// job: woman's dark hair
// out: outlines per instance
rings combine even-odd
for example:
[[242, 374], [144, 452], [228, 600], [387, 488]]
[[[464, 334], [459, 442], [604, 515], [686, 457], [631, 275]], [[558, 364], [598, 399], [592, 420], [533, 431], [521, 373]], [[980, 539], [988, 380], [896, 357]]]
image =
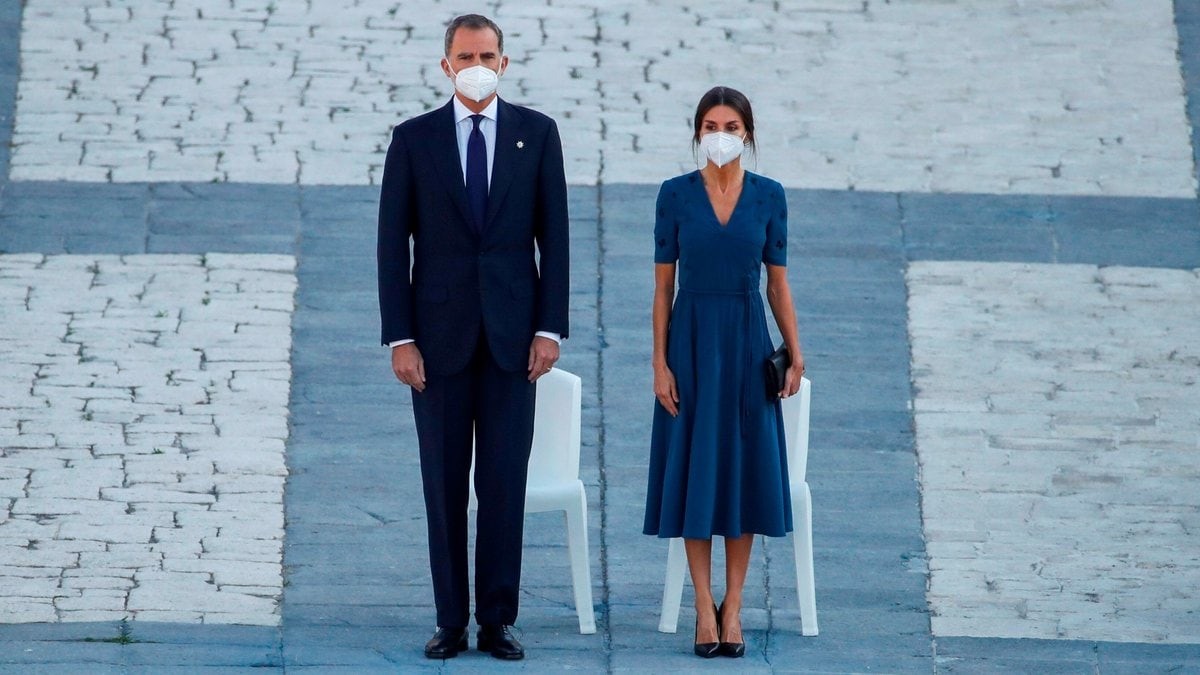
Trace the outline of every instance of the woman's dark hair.
[[444, 42], [445, 54], [449, 56], [453, 38], [459, 28], [464, 28], [472, 30], [490, 29], [497, 35], [499, 52], [503, 55], [503, 34], [499, 26], [489, 18], [478, 14], [466, 14], [455, 18], [448, 24], [445, 34]]
[[705, 115], [714, 107], [722, 105], [730, 107], [742, 118], [743, 125], [746, 131], [746, 141], [753, 151], [757, 151], [754, 129], [754, 123], [751, 105], [747, 97], [739, 91], [726, 86], [715, 86], [703, 95], [697, 107], [694, 119], [694, 127], [693, 146], [698, 145], [702, 132], [702, 126]]

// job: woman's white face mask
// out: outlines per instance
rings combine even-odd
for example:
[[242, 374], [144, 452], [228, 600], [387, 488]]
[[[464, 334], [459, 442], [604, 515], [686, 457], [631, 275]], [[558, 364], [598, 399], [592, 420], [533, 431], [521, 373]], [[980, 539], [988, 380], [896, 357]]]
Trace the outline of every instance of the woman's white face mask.
[[702, 136], [700, 140], [700, 147], [711, 162], [719, 168], [742, 156], [745, 146], [745, 142], [743, 137], [724, 132], [711, 132]]
[[452, 68], [447, 67], [454, 76], [455, 89], [468, 99], [479, 102], [491, 96], [497, 89], [499, 77], [498, 73], [483, 65], [475, 65], [455, 73]]

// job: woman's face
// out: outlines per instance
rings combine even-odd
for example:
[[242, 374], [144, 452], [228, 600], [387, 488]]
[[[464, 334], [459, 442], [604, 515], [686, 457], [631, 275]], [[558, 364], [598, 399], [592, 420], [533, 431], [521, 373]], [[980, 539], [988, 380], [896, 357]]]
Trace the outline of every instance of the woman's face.
[[724, 132], [745, 138], [745, 132], [743, 120], [737, 111], [727, 105], [716, 105], [706, 112], [701, 123], [700, 136], [715, 132]]

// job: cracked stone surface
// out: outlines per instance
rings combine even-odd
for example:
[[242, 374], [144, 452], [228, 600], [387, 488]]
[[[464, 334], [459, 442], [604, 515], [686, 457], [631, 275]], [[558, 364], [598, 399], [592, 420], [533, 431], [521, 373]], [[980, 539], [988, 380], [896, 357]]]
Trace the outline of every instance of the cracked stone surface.
[[1200, 306], [1200, 276], [1197, 271], [1072, 265], [919, 262], [908, 271], [916, 427], [925, 532], [930, 568], [929, 597], [934, 635], [1052, 638], [1195, 644], [1200, 639], [1200, 493], [1194, 488], [1200, 479], [1200, 330], [1193, 308]]
[[[830, 1], [721, 3], [549, 0], [543, 3], [493, 3], [489, 10], [505, 31], [512, 63], [501, 83], [501, 95], [555, 116], [563, 133], [568, 179], [572, 184], [653, 183], [695, 167], [689, 120], [702, 93], [715, 84], [733, 85], [751, 96], [763, 144], [755, 167], [791, 187], [901, 191], [1194, 196], [1195, 185], [1171, 2], [1066, 0], [1046, 5], [1015, 0], [956, 2]], [[358, 185], [379, 182], [389, 126], [445, 102], [453, 89], [439, 68], [444, 22], [463, 8], [441, 0], [285, 2], [269, 0], [179, 0], [169, 3], [114, 3], [103, 0], [28, 0], [24, 13], [12, 170], [12, 180], [137, 181], [218, 181]]]
[[94, 256], [17, 254], [0, 256], [0, 450], [0, 623], [123, 620], [277, 625], [282, 582], [284, 447], [286, 441], [295, 260], [290, 256], [238, 254]]

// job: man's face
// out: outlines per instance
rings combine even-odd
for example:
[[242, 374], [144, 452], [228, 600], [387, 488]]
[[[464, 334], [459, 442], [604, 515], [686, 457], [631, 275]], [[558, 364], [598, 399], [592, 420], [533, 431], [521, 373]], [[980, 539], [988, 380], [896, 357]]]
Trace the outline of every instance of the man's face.
[[452, 39], [450, 51], [442, 62], [443, 72], [453, 81], [454, 74], [473, 66], [482, 65], [502, 75], [508, 64], [508, 57], [501, 54], [497, 35], [489, 28], [473, 29], [465, 28], [458, 28]]

